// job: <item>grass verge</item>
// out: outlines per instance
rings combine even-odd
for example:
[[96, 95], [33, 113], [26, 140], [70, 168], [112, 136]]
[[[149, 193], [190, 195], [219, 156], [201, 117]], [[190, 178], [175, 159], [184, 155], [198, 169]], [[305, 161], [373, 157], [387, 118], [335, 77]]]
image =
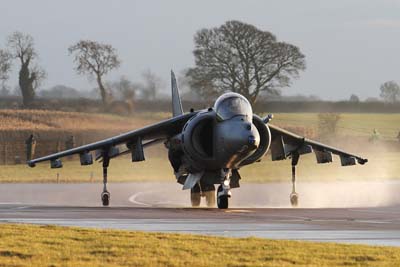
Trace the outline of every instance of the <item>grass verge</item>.
[[39, 226], [12, 224], [0, 224], [0, 266], [102, 266], [295, 266], [400, 266], [400, 248], [371, 246], [272, 240], [253, 238], [228, 238], [181, 234], [150, 233], [112, 230], [100, 230], [51, 226]]

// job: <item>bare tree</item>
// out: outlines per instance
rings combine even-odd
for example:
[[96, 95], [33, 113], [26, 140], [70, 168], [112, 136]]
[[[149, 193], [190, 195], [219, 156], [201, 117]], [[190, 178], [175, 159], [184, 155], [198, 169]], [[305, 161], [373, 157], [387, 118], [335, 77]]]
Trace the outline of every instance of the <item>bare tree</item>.
[[69, 53], [74, 56], [74, 61], [76, 64], [76, 70], [78, 74], [88, 74], [95, 77], [98, 85], [103, 103], [106, 107], [108, 104], [109, 97], [103, 81], [103, 77], [112, 70], [118, 68], [120, 65], [120, 59], [119, 59], [115, 48], [110, 45], [88, 40], [82, 40], [77, 43], [69, 47]]
[[400, 86], [394, 81], [388, 81], [381, 85], [380, 89], [381, 93], [380, 92], [380, 97], [384, 99], [385, 102], [395, 102], [399, 100], [400, 96]]
[[0, 49], [0, 79], [1, 81], [5, 81], [9, 79], [9, 73], [11, 69], [12, 58], [10, 53], [2, 49]]
[[46, 78], [46, 72], [40, 67], [36, 64], [33, 64], [34, 60], [37, 59], [38, 55], [34, 48], [34, 41], [32, 36], [28, 34], [24, 34], [20, 32], [16, 31], [8, 37], [8, 46], [11, 54], [13, 58], [19, 60], [21, 65], [19, 73], [19, 86], [22, 94], [23, 100], [23, 105], [27, 106], [31, 105], [34, 99], [35, 95], [35, 90], [40, 86], [42, 81]]
[[196, 66], [188, 71], [187, 75], [191, 78], [191, 83], [192, 87], [201, 91], [204, 95], [229, 91], [237, 92], [242, 94], [254, 103], [261, 91], [266, 91], [281, 88], [290, 84], [290, 79], [298, 76], [299, 72], [305, 69], [305, 57], [296, 46], [286, 43], [277, 41], [275, 36], [269, 32], [260, 30], [251, 25], [237, 21], [229, 21], [220, 27], [209, 29], [202, 29], [196, 33], [194, 39], [195, 45], [194, 54]]
[[7, 89], [6, 83], [9, 78], [9, 75], [11, 68], [12, 59], [11, 54], [4, 50], [0, 49], [0, 89], [3, 95], [7, 93], [5, 92], [8, 92], [8, 87]]
[[142, 89], [143, 97], [146, 99], [153, 100], [156, 98], [158, 90], [162, 87], [162, 79], [150, 70], [147, 70], [142, 73], [142, 76], [144, 80], [144, 84]]

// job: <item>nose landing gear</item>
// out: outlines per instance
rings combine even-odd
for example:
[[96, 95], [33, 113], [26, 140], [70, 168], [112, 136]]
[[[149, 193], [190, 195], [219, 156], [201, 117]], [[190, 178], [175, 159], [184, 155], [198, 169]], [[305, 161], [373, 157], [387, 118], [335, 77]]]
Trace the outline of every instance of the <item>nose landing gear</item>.
[[228, 209], [229, 203], [228, 199], [230, 196], [223, 193], [224, 190], [221, 184], [218, 188], [217, 195], [218, 193], [217, 201], [217, 205], [219, 209]]
[[[192, 187], [190, 191], [190, 195], [191, 203], [192, 207], [199, 207], [201, 203], [201, 197], [205, 197], [207, 207], [212, 208], [210, 207], [215, 207], [215, 202], [217, 202], [217, 207], [220, 209], [227, 209], [229, 205], [229, 201], [228, 201], [231, 196], [231, 179], [232, 173], [230, 169], [225, 169], [221, 171], [220, 180], [221, 184], [218, 187], [217, 193], [215, 195], [215, 188], [214, 184], [208, 184], [203, 181], [199, 181]], [[233, 185], [235, 188], [235, 183], [233, 180]]]
[[229, 199], [231, 196], [230, 186], [230, 182], [231, 170], [226, 170], [228, 171], [223, 171], [223, 179], [221, 185], [219, 185], [217, 192], [217, 205], [219, 209], [227, 209], [229, 205]]

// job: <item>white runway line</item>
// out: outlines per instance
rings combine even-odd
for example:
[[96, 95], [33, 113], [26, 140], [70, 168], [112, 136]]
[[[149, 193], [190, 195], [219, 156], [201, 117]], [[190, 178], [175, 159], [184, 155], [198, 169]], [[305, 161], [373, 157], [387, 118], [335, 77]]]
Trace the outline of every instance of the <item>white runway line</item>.
[[145, 203], [141, 202], [137, 200], [136, 200], [139, 196], [144, 194], [146, 192], [138, 192], [136, 193], [130, 197], [129, 196], [129, 201], [134, 204], [145, 206], [151, 207], [150, 206], [152, 205]]

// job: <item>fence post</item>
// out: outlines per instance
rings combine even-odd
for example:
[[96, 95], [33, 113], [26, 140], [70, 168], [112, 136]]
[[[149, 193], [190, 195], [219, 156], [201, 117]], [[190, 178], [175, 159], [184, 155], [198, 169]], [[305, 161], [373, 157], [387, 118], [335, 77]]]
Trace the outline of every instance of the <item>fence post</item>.
[[25, 142], [26, 148], [26, 160], [28, 161], [32, 159], [34, 157], [36, 145], [36, 141], [32, 133]]

